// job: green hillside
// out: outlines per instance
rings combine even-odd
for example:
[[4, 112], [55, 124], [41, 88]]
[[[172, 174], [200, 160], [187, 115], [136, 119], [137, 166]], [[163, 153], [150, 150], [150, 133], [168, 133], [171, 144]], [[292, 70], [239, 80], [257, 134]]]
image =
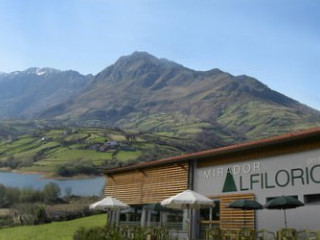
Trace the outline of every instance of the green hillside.
[[[96, 174], [104, 168], [151, 160], [235, 144], [283, 134], [313, 127], [320, 126], [320, 112], [271, 89], [256, 79], [245, 75], [236, 76], [218, 69], [203, 71], [193, 70], [168, 60], [155, 57], [145, 52], [135, 52], [131, 55], [121, 57], [114, 63], [94, 76], [85, 76], [73, 71], [62, 71], [51, 69], [30, 69], [16, 73], [3, 75], [0, 86], [0, 93], [3, 103], [0, 109], [0, 167], [12, 170], [29, 171], [38, 171], [65, 176], [73, 176], [77, 174]], [[39, 71], [48, 73], [39, 76]], [[18, 120], [4, 120], [9, 118]]]
[[[1, 129], [5, 130], [6, 134], [0, 134], [0, 165], [3, 169], [16, 170], [26, 172], [42, 172], [53, 175], [57, 175], [69, 176], [75, 174], [61, 174], [59, 173], [69, 171], [71, 167], [76, 173], [89, 174], [98, 174], [97, 170], [117, 166], [171, 156], [178, 155], [192, 148], [191, 139], [192, 135], [184, 133], [178, 137], [179, 133], [172, 136], [163, 130], [157, 133], [125, 131], [124, 130], [103, 128], [75, 128], [51, 126], [43, 124], [27, 123], [18, 122], [18, 124], [5, 122], [1, 125]], [[197, 126], [195, 125], [192, 129], [200, 128], [192, 131], [200, 131], [201, 125]]]
[[[168, 114], [162, 113], [145, 116], [138, 113], [129, 115], [129, 117], [121, 121], [122, 129], [102, 127], [72, 127], [62, 126], [60, 122], [32, 121], [3, 121], [0, 125], [0, 169], [9, 170], [16, 170], [24, 172], [42, 172], [48, 175], [54, 175], [68, 177], [81, 174], [89, 175], [101, 173], [103, 169], [147, 161], [194, 152], [277, 135], [308, 128], [319, 125], [316, 118], [312, 121], [303, 121], [297, 112], [291, 112], [286, 109], [279, 107], [270, 114], [269, 105], [253, 102], [246, 105], [234, 105], [227, 108], [221, 116], [214, 121], [204, 121], [194, 116], [187, 117], [181, 113]], [[255, 111], [254, 115], [247, 113]], [[295, 125], [294, 130], [289, 126]]]

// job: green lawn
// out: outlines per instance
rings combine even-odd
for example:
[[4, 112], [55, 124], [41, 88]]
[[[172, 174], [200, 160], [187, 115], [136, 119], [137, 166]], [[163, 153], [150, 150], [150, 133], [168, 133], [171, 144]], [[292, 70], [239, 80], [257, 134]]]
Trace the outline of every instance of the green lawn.
[[106, 220], [106, 214], [99, 214], [101, 215], [96, 215], [79, 219], [74, 220], [65, 222], [57, 222], [35, 226], [26, 226], [9, 228], [0, 230], [0, 240], [31, 240], [29, 239], [36, 240], [73, 240], [73, 234], [81, 227], [85, 227], [87, 228], [97, 226], [101, 226], [105, 224]]
[[139, 151], [119, 151], [116, 156], [119, 161], [124, 162], [128, 161], [129, 160], [133, 160], [140, 156], [142, 153]]

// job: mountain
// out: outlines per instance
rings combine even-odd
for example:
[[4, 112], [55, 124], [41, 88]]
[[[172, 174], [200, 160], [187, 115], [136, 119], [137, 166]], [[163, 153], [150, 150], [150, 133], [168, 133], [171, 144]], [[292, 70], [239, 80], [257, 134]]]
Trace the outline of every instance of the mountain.
[[66, 121], [81, 122], [100, 121], [109, 125], [124, 128], [139, 129], [145, 131], [163, 132], [167, 133], [173, 131], [176, 135], [185, 136], [187, 132], [193, 132], [197, 139], [207, 139], [209, 135], [214, 135], [214, 138], [210, 137], [207, 141], [215, 141], [219, 143], [234, 142], [265, 137], [312, 126], [320, 125], [320, 113], [288, 97], [269, 88], [257, 80], [244, 75], [235, 76], [217, 69], [206, 71], [196, 71], [165, 59], [159, 59], [145, 52], [135, 52], [131, 55], [122, 57], [112, 65], [97, 74], [89, 87], [83, 93], [76, 96], [73, 100], [55, 107], [44, 112], [40, 117], [48, 117]]
[[[283, 95], [271, 89], [256, 79], [245, 75], [235, 76], [217, 69], [206, 71], [196, 71], [166, 59], [159, 59], [145, 52], [134, 52], [133, 54], [119, 58], [114, 64], [106, 68], [95, 76], [85, 76], [73, 71], [60, 71], [52, 69], [29, 69], [25, 71], [0, 75], [0, 103], [6, 107], [0, 110], [0, 117], [25, 117], [52, 120], [66, 124], [81, 126], [108, 126], [120, 128], [126, 131], [150, 132], [155, 133], [157, 137], [152, 136], [152, 141], [158, 144], [163, 143], [177, 147], [183, 151], [192, 151], [231, 144], [244, 141], [257, 139], [320, 125], [320, 112]], [[145, 134], [143, 139], [149, 139]]]
[[64, 71], [48, 68], [30, 68], [24, 71], [18, 71], [10, 73], [4, 73], [0, 74], [0, 102], [1, 106], [0, 115], [0, 119], [7, 118], [32, 118], [35, 114], [53, 106], [64, 102], [78, 93], [80, 93], [90, 82], [93, 76], [84, 76], [74, 71]]

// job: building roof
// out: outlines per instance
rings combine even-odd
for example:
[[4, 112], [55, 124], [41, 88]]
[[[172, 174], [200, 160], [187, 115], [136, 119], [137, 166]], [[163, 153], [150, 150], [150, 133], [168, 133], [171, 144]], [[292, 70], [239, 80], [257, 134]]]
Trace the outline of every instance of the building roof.
[[105, 174], [110, 174], [120, 172], [145, 168], [158, 166], [166, 164], [182, 162], [187, 161], [193, 159], [199, 159], [207, 157], [218, 156], [238, 152], [255, 149], [263, 147], [274, 146], [285, 143], [291, 143], [302, 140], [306, 140], [315, 137], [320, 137], [320, 126], [315, 128], [309, 129], [297, 132], [294, 132], [283, 135], [273, 137], [269, 138], [263, 139], [237, 144], [224, 147], [197, 152], [161, 159], [146, 162], [115, 168], [105, 170]]

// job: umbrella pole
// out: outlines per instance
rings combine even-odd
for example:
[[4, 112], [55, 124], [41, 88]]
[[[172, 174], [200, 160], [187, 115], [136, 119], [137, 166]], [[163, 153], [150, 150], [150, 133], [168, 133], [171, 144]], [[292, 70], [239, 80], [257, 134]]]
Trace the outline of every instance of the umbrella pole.
[[285, 224], [285, 228], [287, 228], [287, 221], [286, 214], [286, 210], [284, 208], [284, 216]]
[[111, 209], [109, 212], [110, 219], [109, 217], [109, 225], [111, 226], [112, 225], [113, 217], [113, 212]]
[[110, 210], [107, 210], [106, 217], [106, 224], [109, 225], [110, 219]]
[[188, 216], [189, 214], [188, 219], [188, 225], [187, 223], [188, 229], [188, 240], [192, 239], [191, 238], [191, 216], [192, 214], [190, 206], [188, 209]]

